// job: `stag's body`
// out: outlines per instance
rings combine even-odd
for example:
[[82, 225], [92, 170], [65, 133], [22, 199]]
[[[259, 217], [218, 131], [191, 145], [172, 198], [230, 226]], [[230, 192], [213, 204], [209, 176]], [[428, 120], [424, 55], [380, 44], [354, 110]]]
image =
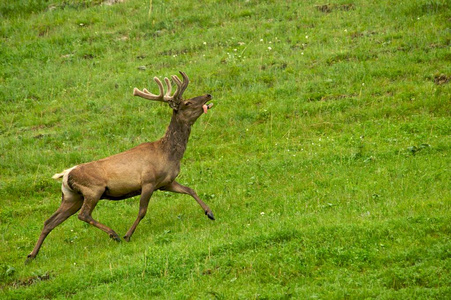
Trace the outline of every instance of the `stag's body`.
[[174, 181], [180, 170], [180, 163], [186, 148], [192, 126], [199, 116], [212, 106], [205, 103], [211, 99], [209, 94], [182, 101], [181, 97], [189, 81], [182, 71], [183, 83], [174, 75], [173, 79], [177, 85], [177, 91], [171, 96], [171, 86], [169, 80], [165, 78], [168, 88], [167, 94], [163, 95], [163, 88], [161, 83], [156, 77], [155, 79], [160, 89], [160, 95], [153, 95], [146, 90], [142, 91], [135, 89], [134, 95], [153, 100], [167, 102], [173, 110], [172, 119], [163, 138], [154, 142], [145, 143], [126, 151], [100, 160], [78, 165], [53, 176], [54, 179], [63, 178], [62, 187], [62, 203], [56, 212], [44, 223], [44, 227], [36, 245], [32, 252], [28, 255], [28, 259], [33, 259], [38, 253], [45, 238], [55, 227], [80, 210], [78, 218], [108, 233], [111, 238], [120, 242], [120, 236], [110, 228], [93, 219], [91, 214], [100, 199], [121, 200], [140, 195], [140, 206], [137, 218], [124, 237], [128, 242], [140, 221], [146, 214], [149, 201], [154, 191], [163, 190], [192, 195], [210, 219], [215, 220], [210, 209], [197, 195], [193, 190]]

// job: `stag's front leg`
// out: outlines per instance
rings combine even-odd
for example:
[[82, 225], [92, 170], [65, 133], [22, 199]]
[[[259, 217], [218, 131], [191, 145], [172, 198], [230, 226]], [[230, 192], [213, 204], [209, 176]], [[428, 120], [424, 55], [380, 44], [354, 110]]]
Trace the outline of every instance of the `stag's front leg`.
[[182, 185], [175, 181], [161, 188], [161, 190], [163, 190], [178, 193], [187, 194], [192, 196], [202, 208], [209, 219], [214, 220], [215, 220], [214, 216], [211, 210], [198, 196], [194, 190], [188, 187]]
[[154, 188], [151, 184], [147, 186], [143, 186], [140, 198], [140, 206], [138, 216], [134, 223], [133, 224], [124, 237], [124, 239], [128, 242], [129, 242], [131, 237], [139, 223], [145, 216], [146, 215], [149, 202], [154, 190]]

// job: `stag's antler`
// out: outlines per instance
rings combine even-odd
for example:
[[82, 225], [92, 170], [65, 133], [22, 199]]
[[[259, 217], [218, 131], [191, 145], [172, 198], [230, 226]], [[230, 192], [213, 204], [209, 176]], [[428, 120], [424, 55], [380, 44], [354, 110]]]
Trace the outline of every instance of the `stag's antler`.
[[182, 100], [182, 96], [187, 87], [189, 83], [189, 79], [184, 72], [180, 71], [183, 79], [183, 83], [176, 75], [172, 75], [172, 79], [177, 86], [177, 89], [171, 97], [172, 90], [172, 86], [169, 79], [165, 76], [164, 80], [167, 86], [167, 91], [168, 92], [164, 93], [163, 85], [161, 81], [158, 77], [154, 77], [154, 80], [157, 84], [159, 88], [159, 95], [151, 94], [145, 87], [142, 91], [134, 87], [133, 94], [134, 96], [138, 96], [146, 99], [151, 100], [159, 101], [168, 103], [172, 109], [177, 110], [181, 100]]

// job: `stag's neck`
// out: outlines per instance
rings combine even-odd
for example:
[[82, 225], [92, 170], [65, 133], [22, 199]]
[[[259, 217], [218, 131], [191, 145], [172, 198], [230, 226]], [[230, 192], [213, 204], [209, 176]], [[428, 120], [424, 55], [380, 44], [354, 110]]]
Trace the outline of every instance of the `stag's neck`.
[[180, 161], [182, 158], [186, 149], [190, 134], [191, 130], [191, 125], [181, 121], [177, 118], [177, 114], [174, 110], [171, 121], [168, 127], [164, 136], [161, 140], [165, 153], [167, 153], [171, 161], [172, 160]]

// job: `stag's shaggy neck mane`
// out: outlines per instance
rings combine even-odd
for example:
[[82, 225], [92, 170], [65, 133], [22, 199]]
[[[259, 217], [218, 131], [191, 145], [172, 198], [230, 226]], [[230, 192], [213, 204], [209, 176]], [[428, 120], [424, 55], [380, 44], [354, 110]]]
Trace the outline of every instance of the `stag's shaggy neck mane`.
[[177, 112], [174, 110], [171, 121], [168, 127], [164, 136], [161, 140], [161, 144], [165, 150], [165, 153], [169, 153], [170, 160], [174, 160], [179, 161], [182, 159], [187, 146], [191, 130], [191, 125], [184, 122], [178, 119]]

